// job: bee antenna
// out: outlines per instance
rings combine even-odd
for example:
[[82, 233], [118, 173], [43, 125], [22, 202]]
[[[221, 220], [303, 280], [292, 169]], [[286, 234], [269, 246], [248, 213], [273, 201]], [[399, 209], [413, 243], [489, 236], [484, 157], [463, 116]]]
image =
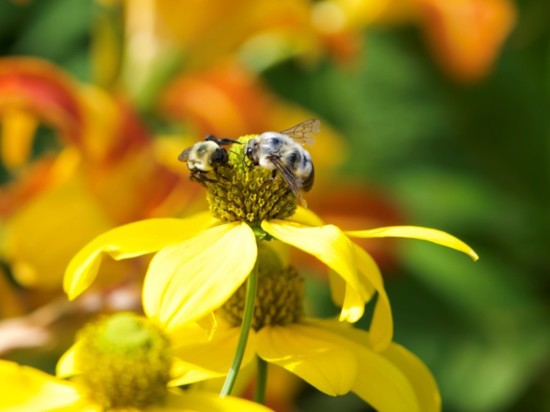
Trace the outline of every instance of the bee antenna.
[[217, 139], [217, 143], [221, 145], [233, 144], [237, 143], [238, 144], [242, 144], [242, 143], [234, 139], [224, 138], [220, 138], [222, 139]]

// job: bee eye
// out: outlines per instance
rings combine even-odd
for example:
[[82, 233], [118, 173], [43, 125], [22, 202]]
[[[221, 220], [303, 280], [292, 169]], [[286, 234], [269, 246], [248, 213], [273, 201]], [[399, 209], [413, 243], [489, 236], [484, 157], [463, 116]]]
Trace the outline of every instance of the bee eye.
[[247, 155], [251, 155], [256, 147], [257, 147], [257, 142], [255, 141], [250, 141], [249, 144], [248, 143], [245, 150], [245, 154]]

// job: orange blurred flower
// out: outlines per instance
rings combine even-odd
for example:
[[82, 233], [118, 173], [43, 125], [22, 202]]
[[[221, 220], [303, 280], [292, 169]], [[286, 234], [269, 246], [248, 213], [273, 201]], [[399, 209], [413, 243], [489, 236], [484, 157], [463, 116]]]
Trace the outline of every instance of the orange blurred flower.
[[419, 7], [425, 35], [435, 57], [443, 68], [451, 75], [458, 80], [469, 82], [474, 81], [488, 74], [505, 40], [510, 33], [515, 23], [515, 8], [512, 2], [507, 0], [414, 0]]
[[192, 0], [184, 2], [176, 2], [168, 0], [137, 0], [133, 1], [102, 1], [96, 21], [92, 46], [94, 71], [97, 80], [101, 85], [117, 86], [127, 91], [138, 107], [149, 108], [154, 104], [157, 95], [173, 74], [208, 69], [229, 58], [237, 58], [258, 71], [289, 57], [297, 57], [307, 65], [328, 54], [340, 61], [348, 61], [360, 51], [361, 27], [352, 27], [340, 21], [341, 14], [332, 15], [318, 8], [317, 3], [305, 0], [284, 0], [276, 2], [268, 0], [242, 0], [226, 3], [209, 0]]
[[326, 27], [341, 33], [364, 28], [373, 25], [392, 25], [412, 22], [420, 25], [435, 58], [445, 71], [456, 80], [470, 82], [478, 80], [489, 73], [505, 40], [510, 33], [515, 23], [516, 10], [512, 0], [361, 0], [357, 1], [347, 0], [327, 0], [316, 3], [314, 21], [318, 27]]
[[[178, 213], [197, 199], [198, 187], [190, 184], [185, 174], [174, 171], [157, 156], [151, 134], [123, 99], [114, 99], [98, 88], [79, 84], [55, 66], [41, 60], [28, 58], [0, 59], [0, 119], [3, 125], [1, 138], [2, 162], [9, 171], [10, 179], [6, 185], [0, 187], [0, 214], [4, 227], [2, 253], [10, 264], [14, 276], [24, 285], [54, 289], [60, 288], [63, 271], [71, 256], [87, 241], [113, 226], [141, 218]], [[47, 140], [42, 133], [46, 129], [52, 131], [57, 141], [48, 145], [60, 148], [33, 154], [33, 146]]]

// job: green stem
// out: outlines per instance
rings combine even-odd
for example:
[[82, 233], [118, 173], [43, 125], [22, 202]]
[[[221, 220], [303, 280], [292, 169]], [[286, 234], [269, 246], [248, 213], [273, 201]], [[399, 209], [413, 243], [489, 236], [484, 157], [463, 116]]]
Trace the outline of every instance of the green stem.
[[257, 285], [258, 277], [258, 264], [257, 261], [254, 267], [248, 278], [247, 284], [245, 305], [244, 309], [240, 335], [234, 359], [223, 386], [220, 395], [222, 396], [226, 396], [230, 394], [235, 383], [244, 355], [253, 318]]
[[267, 382], [267, 377], [268, 373], [267, 366], [268, 366], [267, 362], [258, 356], [257, 359], [257, 373], [255, 390], [254, 397], [254, 401], [260, 404], [265, 404], [265, 397]]

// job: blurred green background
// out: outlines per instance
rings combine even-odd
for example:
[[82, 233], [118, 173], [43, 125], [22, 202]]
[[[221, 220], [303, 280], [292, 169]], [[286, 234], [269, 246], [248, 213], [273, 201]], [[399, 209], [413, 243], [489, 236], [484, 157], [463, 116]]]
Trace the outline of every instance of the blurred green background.
[[[387, 286], [396, 321], [396, 340], [425, 360], [440, 385], [445, 411], [550, 411], [550, 302], [549, 227], [550, 5], [546, 0], [517, 1], [518, 21], [488, 76], [468, 86], [451, 80], [435, 63], [417, 26], [366, 27], [362, 51], [351, 69], [337, 65], [327, 58], [308, 68], [289, 58], [261, 71], [261, 78], [273, 93], [309, 108], [342, 133], [350, 141], [350, 157], [340, 172], [342, 179], [359, 178], [381, 192], [404, 213], [406, 223], [444, 229], [469, 243], [481, 257], [476, 265], [453, 251], [414, 241], [399, 242], [398, 264], [387, 273]], [[23, 5], [4, 0], [0, 4], [0, 55], [32, 55], [55, 62], [84, 82], [91, 82], [90, 46], [96, 5], [84, 0], [33, 1]], [[299, 394], [297, 410], [364, 410], [364, 405], [352, 396], [335, 400], [307, 390]], [[326, 293], [318, 292], [318, 300], [327, 299]]]

